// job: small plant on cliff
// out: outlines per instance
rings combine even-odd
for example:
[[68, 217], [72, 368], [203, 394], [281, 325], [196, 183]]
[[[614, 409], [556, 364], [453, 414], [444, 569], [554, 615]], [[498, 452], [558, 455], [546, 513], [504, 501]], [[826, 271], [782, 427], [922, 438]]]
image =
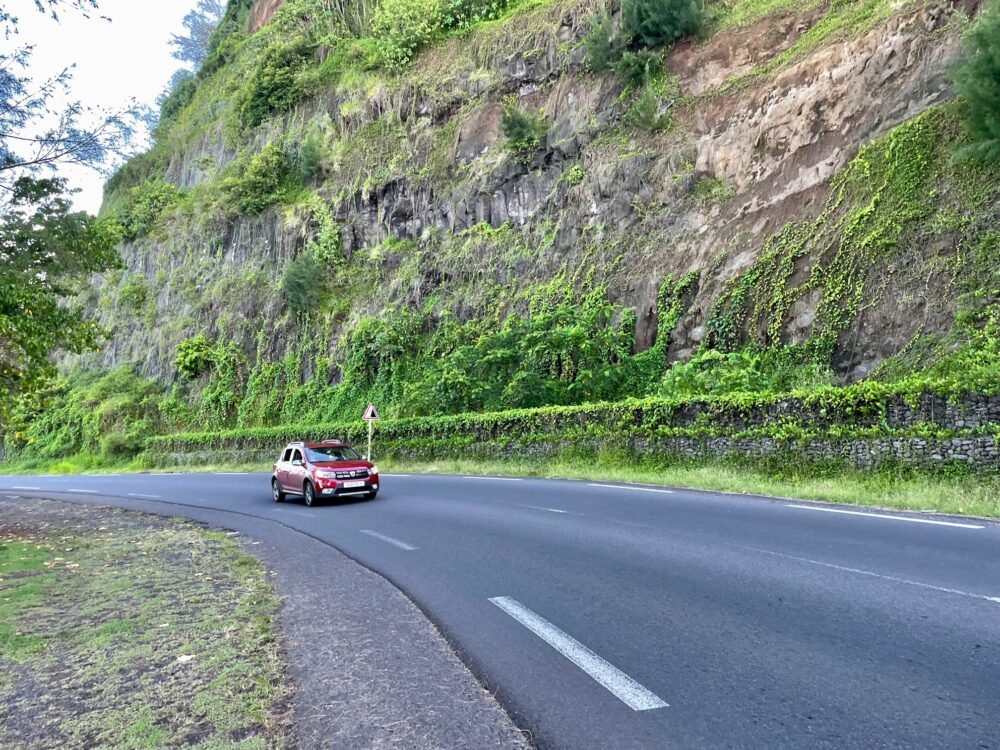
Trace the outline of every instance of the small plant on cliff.
[[408, 64], [416, 52], [436, 39], [443, 29], [442, 6], [440, 0], [383, 0], [376, 10], [372, 25], [372, 35], [376, 40], [379, 51], [386, 66], [390, 68], [401, 68]]
[[130, 275], [121, 288], [119, 292], [119, 301], [126, 308], [134, 311], [140, 309], [145, 306], [149, 296], [149, 286], [146, 275], [139, 273]]
[[273, 44], [266, 48], [258, 63], [237, 95], [235, 104], [242, 127], [254, 127], [274, 113], [287, 111], [301, 98], [304, 92], [297, 78], [298, 73], [312, 54], [313, 48], [305, 39], [298, 39], [292, 42]]
[[650, 47], [673, 44], [683, 38], [696, 35], [702, 31], [707, 20], [706, 11], [702, 0], [623, 0], [622, 7], [623, 27], [626, 33], [645, 46]]
[[533, 115], [523, 111], [514, 105], [509, 105], [504, 110], [502, 120], [502, 126], [509, 148], [514, 152], [521, 155], [527, 155], [541, 148], [548, 131], [548, 126], [541, 114]]
[[319, 308], [328, 296], [326, 280], [326, 269], [313, 252], [304, 252], [287, 266], [282, 281], [282, 286], [288, 306], [296, 314], [305, 315]]
[[992, 0], [973, 27], [967, 33], [965, 39], [965, 57], [954, 67], [952, 75], [956, 90], [965, 103], [965, 121], [972, 143], [958, 151], [958, 157], [983, 162], [1000, 162], [1000, 1]]
[[171, 184], [161, 179], [149, 179], [130, 190], [124, 204], [118, 213], [117, 219], [121, 227], [123, 238], [132, 240], [149, 234], [163, 215], [175, 205], [181, 194], [180, 190]]
[[282, 201], [293, 188], [293, 173], [287, 157], [281, 148], [274, 144], [269, 144], [259, 153], [251, 157], [243, 157], [234, 164], [231, 173], [223, 183], [223, 187], [233, 205], [242, 213], [254, 215], [260, 213], [270, 206]]
[[182, 341], [178, 344], [177, 353], [174, 364], [180, 374], [184, 377], [190, 379], [196, 379], [211, 369], [215, 361], [215, 347], [209, 340], [204, 331], [193, 337]]
[[465, 29], [481, 21], [494, 20], [502, 16], [509, 4], [509, 0], [442, 0], [441, 6], [442, 26], [446, 29]]
[[594, 72], [603, 72], [611, 70], [622, 57], [628, 43], [628, 39], [615, 25], [609, 13], [605, 10], [597, 13], [592, 17], [590, 31], [584, 40], [588, 65]]

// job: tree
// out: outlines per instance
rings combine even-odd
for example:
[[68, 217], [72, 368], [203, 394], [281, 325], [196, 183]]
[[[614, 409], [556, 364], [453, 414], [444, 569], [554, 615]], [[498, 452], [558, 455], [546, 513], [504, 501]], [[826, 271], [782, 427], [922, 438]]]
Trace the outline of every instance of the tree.
[[13, 184], [0, 221], [0, 420], [1, 424], [17, 395], [36, 386], [54, 371], [50, 356], [57, 348], [79, 353], [95, 346], [101, 331], [96, 324], [86, 318], [82, 309], [68, 301], [79, 291], [79, 281], [94, 273], [106, 270], [116, 263], [115, 247], [119, 238], [113, 226], [82, 212], [73, 212], [64, 180], [36, 178], [24, 176]]
[[956, 91], [964, 102], [965, 120], [971, 143], [959, 151], [959, 157], [984, 162], [1000, 162], [1000, 2], [993, 0], [981, 14], [979, 20], [967, 33], [965, 39], [965, 55], [954, 68], [952, 74]]
[[173, 34], [171, 40], [172, 56], [181, 62], [188, 63], [193, 71], [198, 71], [208, 54], [210, 41], [226, 10], [224, 3], [219, 0], [199, 0], [196, 8], [187, 14], [182, 22], [187, 32], [183, 35]]
[[[68, 95], [71, 78], [71, 66], [46, 81], [36, 82], [27, 73], [33, 46], [27, 43], [9, 52], [0, 53], [0, 192], [11, 193], [15, 182], [22, 176], [63, 164], [81, 164], [105, 171], [114, 159], [125, 157], [131, 148], [135, 127], [141, 111], [134, 103], [115, 111], [86, 107], [77, 101], [69, 101], [58, 109], [56, 103], [63, 95]], [[83, 10], [97, 8], [96, 0], [34, 0], [38, 9], [58, 19], [58, 9], [62, 6]], [[0, 10], [0, 22], [7, 37], [17, 36], [18, 18]]]

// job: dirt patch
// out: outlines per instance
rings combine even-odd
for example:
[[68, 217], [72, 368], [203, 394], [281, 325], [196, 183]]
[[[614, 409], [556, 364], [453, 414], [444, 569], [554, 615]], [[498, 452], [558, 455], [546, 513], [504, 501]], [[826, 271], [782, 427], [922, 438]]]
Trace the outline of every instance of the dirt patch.
[[257, 0], [251, 9], [249, 27], [250, 33], [254, 33], [269, 23], [280, 6], [284, 4], [284, 0]]
[[4, 499], [0, 531], [0, 746], [39, 750], [43, 748], [145, 747], [289, 748], [289, 689], [273, 623], [279, 603], [259, 562], [242, 551], [234, 534], [206, 530], [192, 523], [117, 509], [31, 499]]

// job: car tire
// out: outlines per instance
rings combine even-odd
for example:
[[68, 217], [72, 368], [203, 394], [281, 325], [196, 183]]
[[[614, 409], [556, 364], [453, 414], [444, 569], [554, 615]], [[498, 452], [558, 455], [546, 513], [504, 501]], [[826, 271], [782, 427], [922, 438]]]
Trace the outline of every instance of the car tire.
[[272, 498], [275, 503], [281, 503], [285, 501], [286, 497], [285, 492], [281, 489], [280, 484], [276, 478], [272, 478]]
[[374, 491], [366, 493], [362, 496], [366, 500], [372, 500], [376, 498], [378, 493], [378, 491]]
[[315, 489], [311, 482], [304, 482], [303, 492], [303, 496], [306, 507], [313, 507], [318, 504], [318, 500], [315, 494]]

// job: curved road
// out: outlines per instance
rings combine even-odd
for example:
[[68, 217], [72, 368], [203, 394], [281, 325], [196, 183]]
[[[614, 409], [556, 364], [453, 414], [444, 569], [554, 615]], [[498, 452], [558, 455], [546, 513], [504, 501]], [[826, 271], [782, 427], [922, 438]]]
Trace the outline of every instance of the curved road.
[[313, 508], [271, 502], [267, 474], [175, 474], [67, 477], [0, 477], [0, 491], [119, 498], [235, 511], [280, 522], [335, 546], [396, 584], [441, 628], [461, 656], [541, 748], [596, 749], [657, 748], [960, 748], [1000, 750], [1000, 525], [971, 519], [894, 513], [690, 491], [551, 480], [386, 475], [378, 500]]

